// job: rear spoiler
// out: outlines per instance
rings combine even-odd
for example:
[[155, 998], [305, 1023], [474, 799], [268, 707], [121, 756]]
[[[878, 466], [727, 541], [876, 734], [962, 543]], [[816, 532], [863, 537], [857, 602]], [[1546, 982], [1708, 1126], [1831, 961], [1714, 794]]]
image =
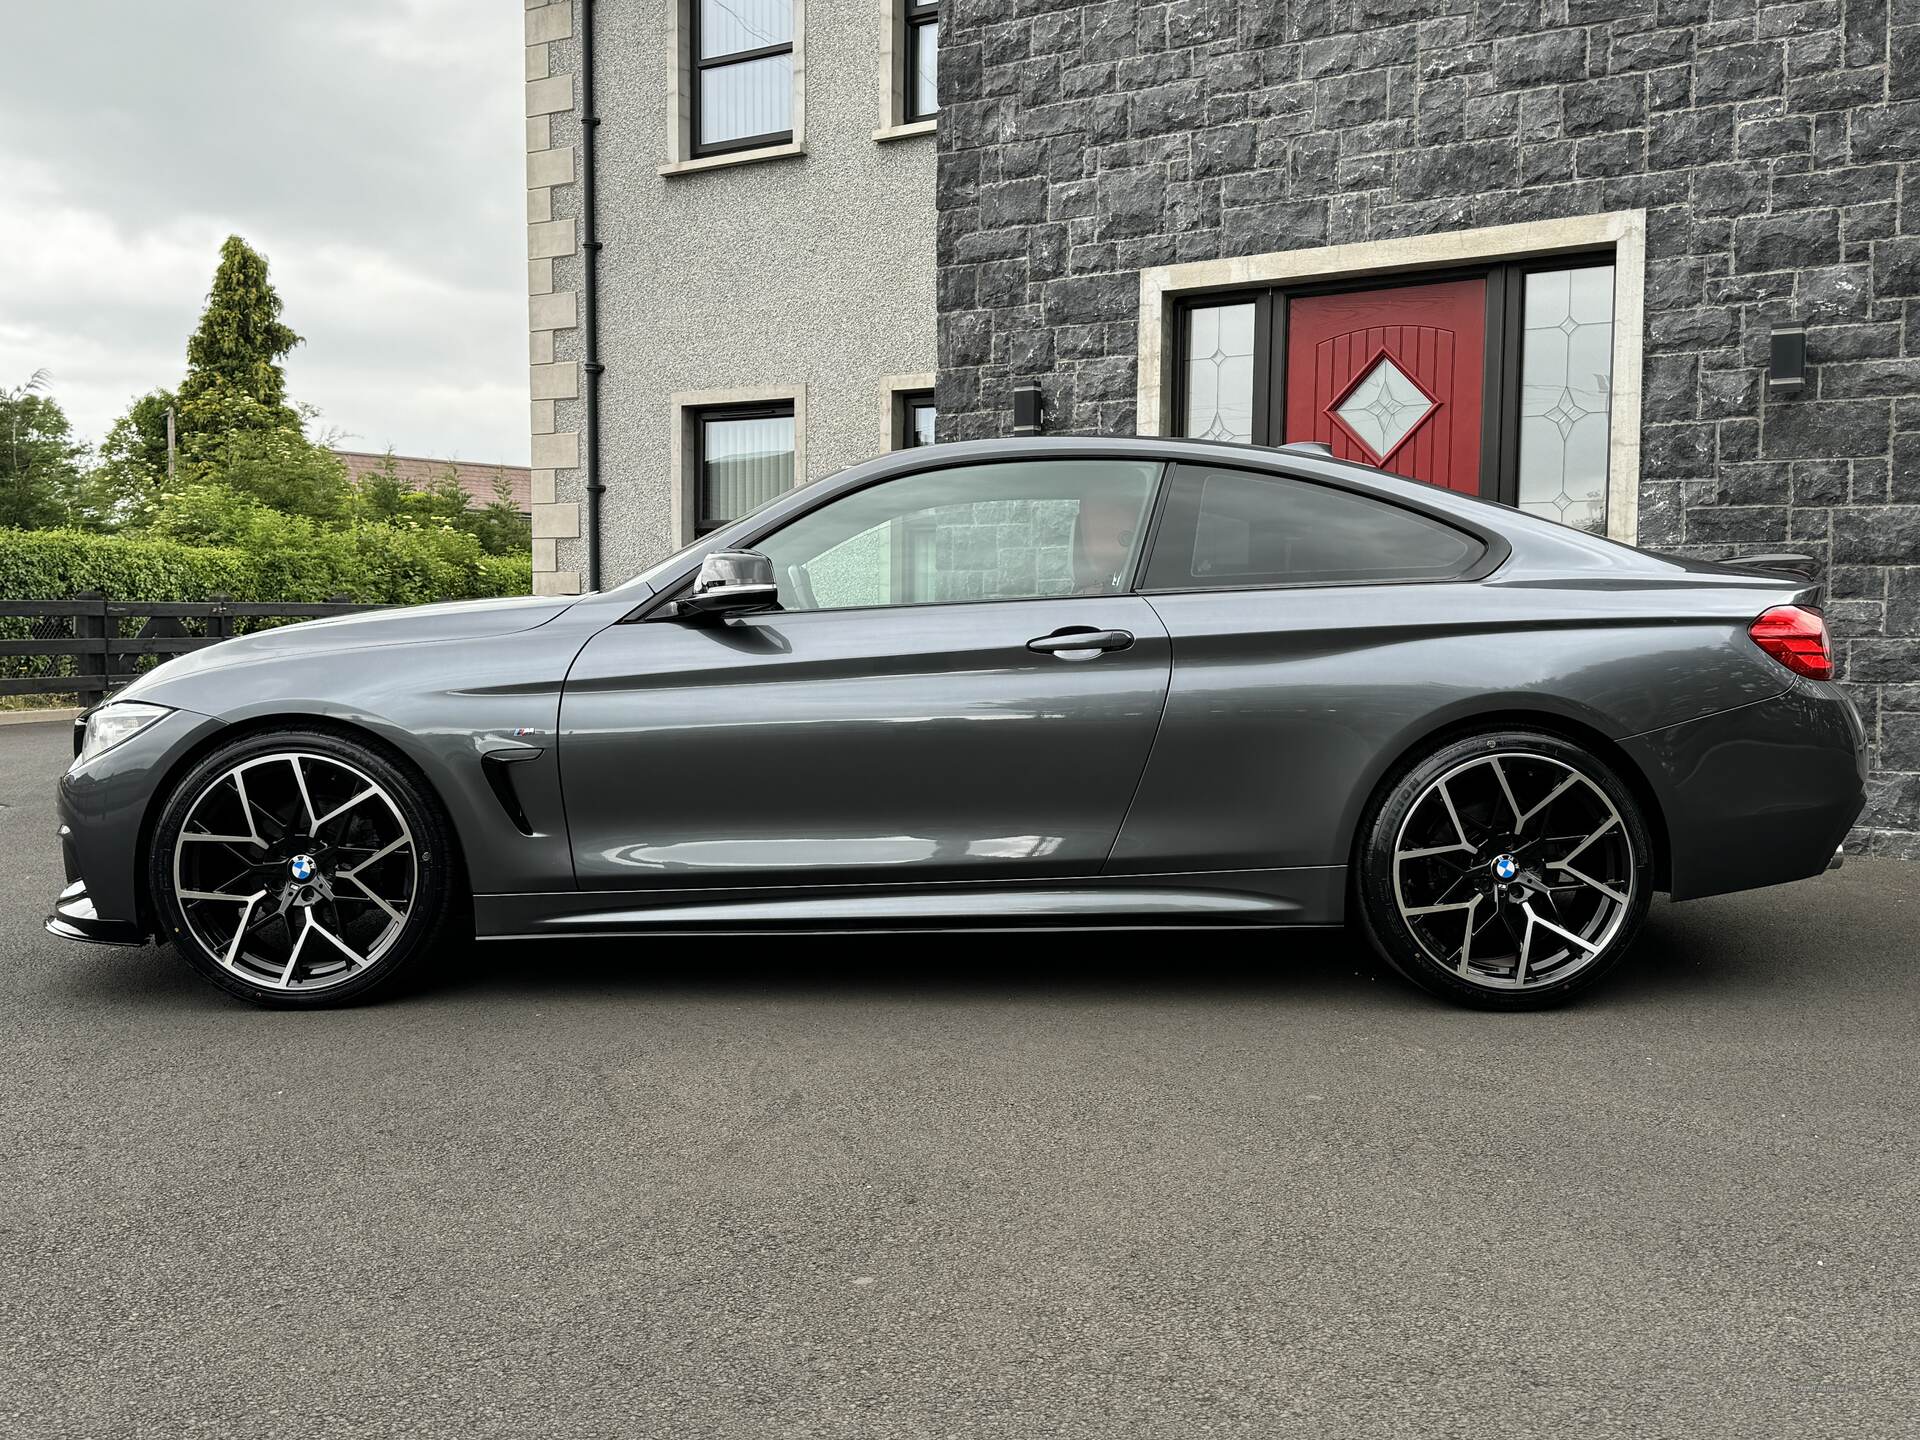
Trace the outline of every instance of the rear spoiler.
[[1804, 582], [1808, 589], [1797, 598], [1799, 604], [1818, 607], [1822, 599], [1821, 566], [1815, 557], [1795, 552], [1775, 552], [1726, 558], [1719, 562], [1728, 567], [1781, 575]]

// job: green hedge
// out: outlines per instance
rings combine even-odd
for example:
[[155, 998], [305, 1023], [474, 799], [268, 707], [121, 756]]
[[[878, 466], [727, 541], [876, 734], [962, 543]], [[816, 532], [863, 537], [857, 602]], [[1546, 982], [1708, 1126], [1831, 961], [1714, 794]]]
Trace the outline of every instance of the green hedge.
[[124, 601], [198, 601], [220, 596], [243, 602], [318, 602], [341, 596], [363, 603], [403, 604], [530, 593], [530, 556], [485, 556], [468, 536], [375, 525], [301, 536], [299, 544], [248, 549], [191, 545], [175, 539], [52, 530], [30, 531], [0, 530], [0, 599], [60, 599], [95, 590]]

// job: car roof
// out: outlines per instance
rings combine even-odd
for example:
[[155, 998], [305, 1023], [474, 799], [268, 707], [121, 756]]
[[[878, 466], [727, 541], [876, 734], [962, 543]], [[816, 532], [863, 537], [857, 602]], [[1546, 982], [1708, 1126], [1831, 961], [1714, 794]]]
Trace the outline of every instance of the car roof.
[[946, 465], [1026, 459], [1123, 456], [1166, 462], [1189, 462], [1257, 468], [1374, 493], [1391, 500], [1444, 515], [1469, 528], [1503, 531], [1506, 518], [1525, 518], [1519, 511], [1388, 472], [1364, 463], [1335, 457], [1328, 446], [1317, 442], [1292, 442], [1279, 446], [1180, 437], [1144, 436], [1026, 436], [959, 441], [892, 452], [811, 484], [815, 494], [861, 486], [881, 478]]

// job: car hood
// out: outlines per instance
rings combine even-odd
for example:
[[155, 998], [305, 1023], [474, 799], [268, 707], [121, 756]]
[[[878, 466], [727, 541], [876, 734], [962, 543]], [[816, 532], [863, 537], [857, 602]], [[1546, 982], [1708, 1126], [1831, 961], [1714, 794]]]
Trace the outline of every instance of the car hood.
[[577, 603], [578, 596], [558, 597], [513, 597], [441, 603], [354, 613], [271, 628], [183, 654], [148, 672], [115, 694], [116, 699], [138, 698], [144, 691], [202, 672], [260, 660], [395, 645], [478, 638], [518, 633], [546, 624]]

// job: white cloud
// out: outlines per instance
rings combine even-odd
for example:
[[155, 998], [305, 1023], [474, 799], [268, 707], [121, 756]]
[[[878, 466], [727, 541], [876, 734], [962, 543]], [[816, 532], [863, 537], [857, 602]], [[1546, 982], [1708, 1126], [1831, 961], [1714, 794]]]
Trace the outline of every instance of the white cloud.
[[288, 361], [290, 392], [365, 447], [523, 464], [527, 453], [519, 9], [455, 0], [351, 0], [318, 8], [187, 3], [131, 9], [99, 0], [71, 0], [8, 20], [19, 49], [48, 63], [19, 69], [0, 96], [0, 132], [36, 139], [0, 155], [0, 386], [17, 384], [42, 366], [82, 435], [96, 442], [134, 394], [177, 382], [223, 237], [239, 232], [268, 255], [290, 322], [307, 340]]

